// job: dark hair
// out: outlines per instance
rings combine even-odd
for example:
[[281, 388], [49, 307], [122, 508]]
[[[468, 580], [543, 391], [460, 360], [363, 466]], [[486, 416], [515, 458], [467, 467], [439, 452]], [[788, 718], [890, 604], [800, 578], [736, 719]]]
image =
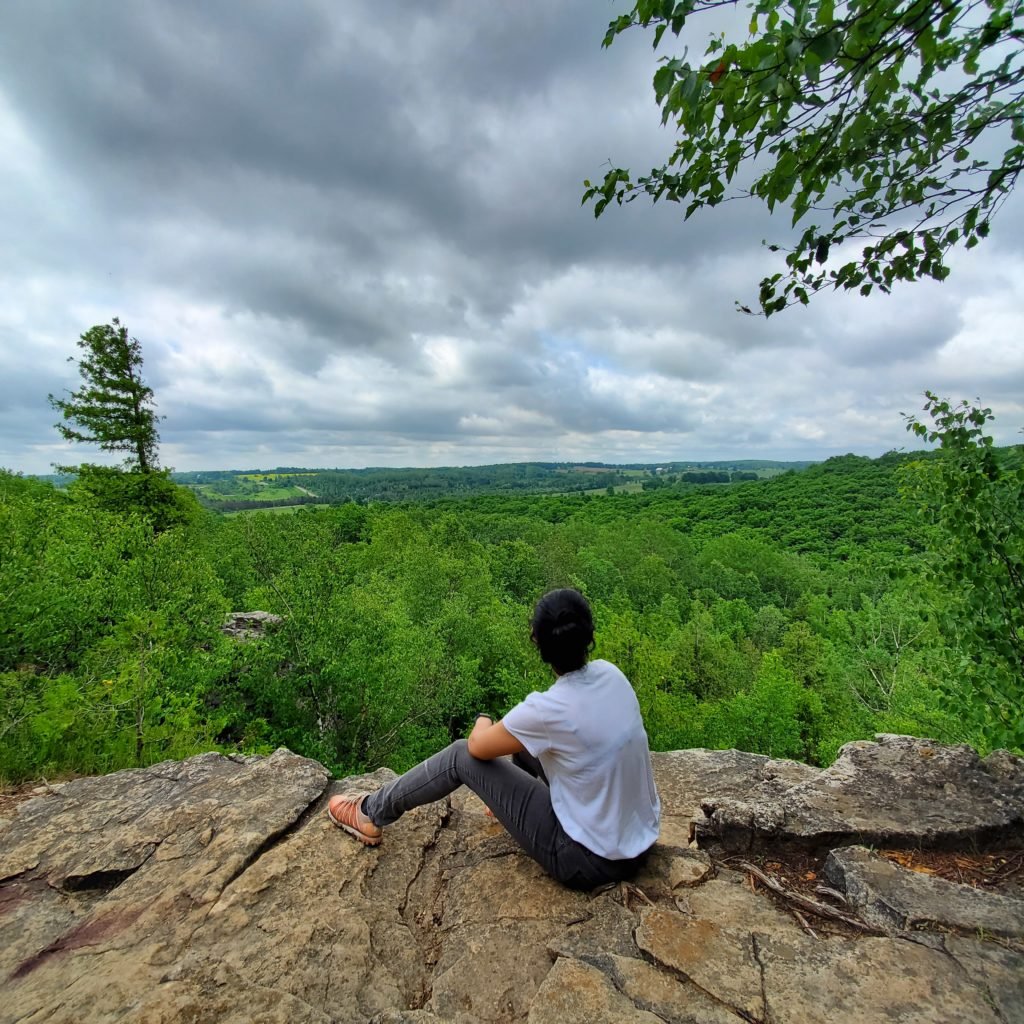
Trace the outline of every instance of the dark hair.
[[594, 645], [594, 630], [592, 613], [588, 603], [581, 593], [573, 589], [558, 589], [547, 593], [537, 603], [531, 621], [532, 637], [539, 650], [542, 660], [549, 664], [560, 675], [582, 668], [586, 663], [588, 654]]

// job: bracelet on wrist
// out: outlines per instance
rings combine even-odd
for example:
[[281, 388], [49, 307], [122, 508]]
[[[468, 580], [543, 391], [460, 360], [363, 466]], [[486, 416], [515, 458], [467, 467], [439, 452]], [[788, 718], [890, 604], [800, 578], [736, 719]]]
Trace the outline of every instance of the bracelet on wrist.
[[474, 717], [474, 722], [478, 720], [482, 717], [488, 718], [492, 723], [494, 720], [493, 716], [488, 712], [478, 712]]

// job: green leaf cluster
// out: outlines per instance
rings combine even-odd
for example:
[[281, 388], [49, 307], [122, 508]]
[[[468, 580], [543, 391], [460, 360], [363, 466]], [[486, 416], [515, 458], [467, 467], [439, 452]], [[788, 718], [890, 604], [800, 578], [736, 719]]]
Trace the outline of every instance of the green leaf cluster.
[[957, 405], [928, 391], [924, 410], [930, 421], [908, 416], [907, 428], [918, 437], [940, 445], [939, 457], [906, 466], [902, 484], [909, 499], [917, 504], [932, 529], [927, 571], [944, 597], [937, 610], [944, 628], [957, 639], [959, 691], [952, 699], [957, 711], [970, 721], [984, 746], [1024, 747], [1024, 544], [1024, 447], [999, 451], [984, 430], [992, 411], [963, 401]]
[[104, 511], [47, 486], [0, 473], [0, 777], [15, 779], [43, 773], [108, 771], [209, 750], [223, 724], [216, 709], [203, 703], [207, 685], [223, 673], [231, 658], [218, 629], [227, 606], [209, 564], [195, 557], [195, 536], [180, 527], [156, 535], [142, 514]]
[[[786, 249], [785, 269], [762, 279], [757, 302], [768, 316], [825, 288], [888, 292], [896, 282], [949, 276], [948, 254], [956, 245], [971, 248], [988, 235], [991, 220], [1015, 185], [1024, 164], [1024, 8], [1022, 0], [982, 0], [961, 4], [944, 0], [755, 0], [746, 39], [711, 38], [701, 63], [666, 57], [654, 75], [654, 93], [665, 123], [675, 124], [679, 135], [668, 161], [645, 176], [614, 166], [600, 183], [585, 182], [584, 202], [594, 202], [594, 214], [642, 195], [685, 204], [685, 217], [736, 197], [760, 200], [771, 210], [786, 206], [799, 233], [789, 245], [771, 244], [771, 250]], [[641, 0], [609, 25], [605, 46], [626, 30], [654, 26], [655, 47], [667, 30], [679, 36], [697, 15], [723, 5], [716, 0]]]

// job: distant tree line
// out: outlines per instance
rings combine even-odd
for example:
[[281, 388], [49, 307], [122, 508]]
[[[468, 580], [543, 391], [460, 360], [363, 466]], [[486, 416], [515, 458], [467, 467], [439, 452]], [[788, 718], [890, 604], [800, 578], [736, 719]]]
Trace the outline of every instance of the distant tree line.
[[759, 479], [758, 474], [752, 471], [700, 470], [690, 470], [685, 472], [662, 475], [657, 475], [643, 481], [642, 489], [647, 491], [667, 487], [680, 482], [687, 484], [702, 485], [735, 483], [755, 481]]
[[[378, 502], [398, 503], [492, 494], [528, 494], [596, 492], [614, 493], [616, 488], [637, 483], [646, 491], [681, 484], [697, 485], [747, 482], [759, 479], [757, 471], [717, 469], [671, 472], [646, 465], [642, 479], [624, 472], [628, 467], [604, 467], [581, 465], [585, 471], [561, 464], [528, 463], [477, 467], [426, 469], [390, 468], [354, 470], [286, 471], [279, 468], [265, 473], [217, 471], [174, 474], [177, 481], [194, 488], [204, 506], [224, 511], [313, 503]], [[263, 499], [259, 496], [265, 486], [295, 491], [294, 498]], [[301, 493], [311, 490], [315, 497]]]
[[215, 503], [210, 503], [201, 498], [201, 502], [208, 507], [213, 506], [217, 511], [226, 512], [252, 510], [322, 504], [321, 499], [315, 496], [304, 495], [300, 496], [277, 499], [262, 500], [258, 499], [233, 499], [229, 498]]

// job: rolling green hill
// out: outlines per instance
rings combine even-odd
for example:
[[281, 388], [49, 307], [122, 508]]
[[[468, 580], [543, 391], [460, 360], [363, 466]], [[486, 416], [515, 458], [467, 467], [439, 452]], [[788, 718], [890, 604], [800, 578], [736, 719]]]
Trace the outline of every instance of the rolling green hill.
[[729, 483], [769, 477], [791, 470], [804, 468], [811, 463], [788, 463], [757, 460], [718, 462], [612, 465], [596, 463], [521, 463], [474, 467], [404, 468], [373, 468], [354, 470], [318, 470], [279, 468], [274, 470], [206, 471], [173, 474], [173, 480], [192, 489], [206, 507], [220, 511], [231, 511], [317, 503], [372, 502], [403, 502], [491, 494], [568, 493], [627, 493], [680, 483]]

